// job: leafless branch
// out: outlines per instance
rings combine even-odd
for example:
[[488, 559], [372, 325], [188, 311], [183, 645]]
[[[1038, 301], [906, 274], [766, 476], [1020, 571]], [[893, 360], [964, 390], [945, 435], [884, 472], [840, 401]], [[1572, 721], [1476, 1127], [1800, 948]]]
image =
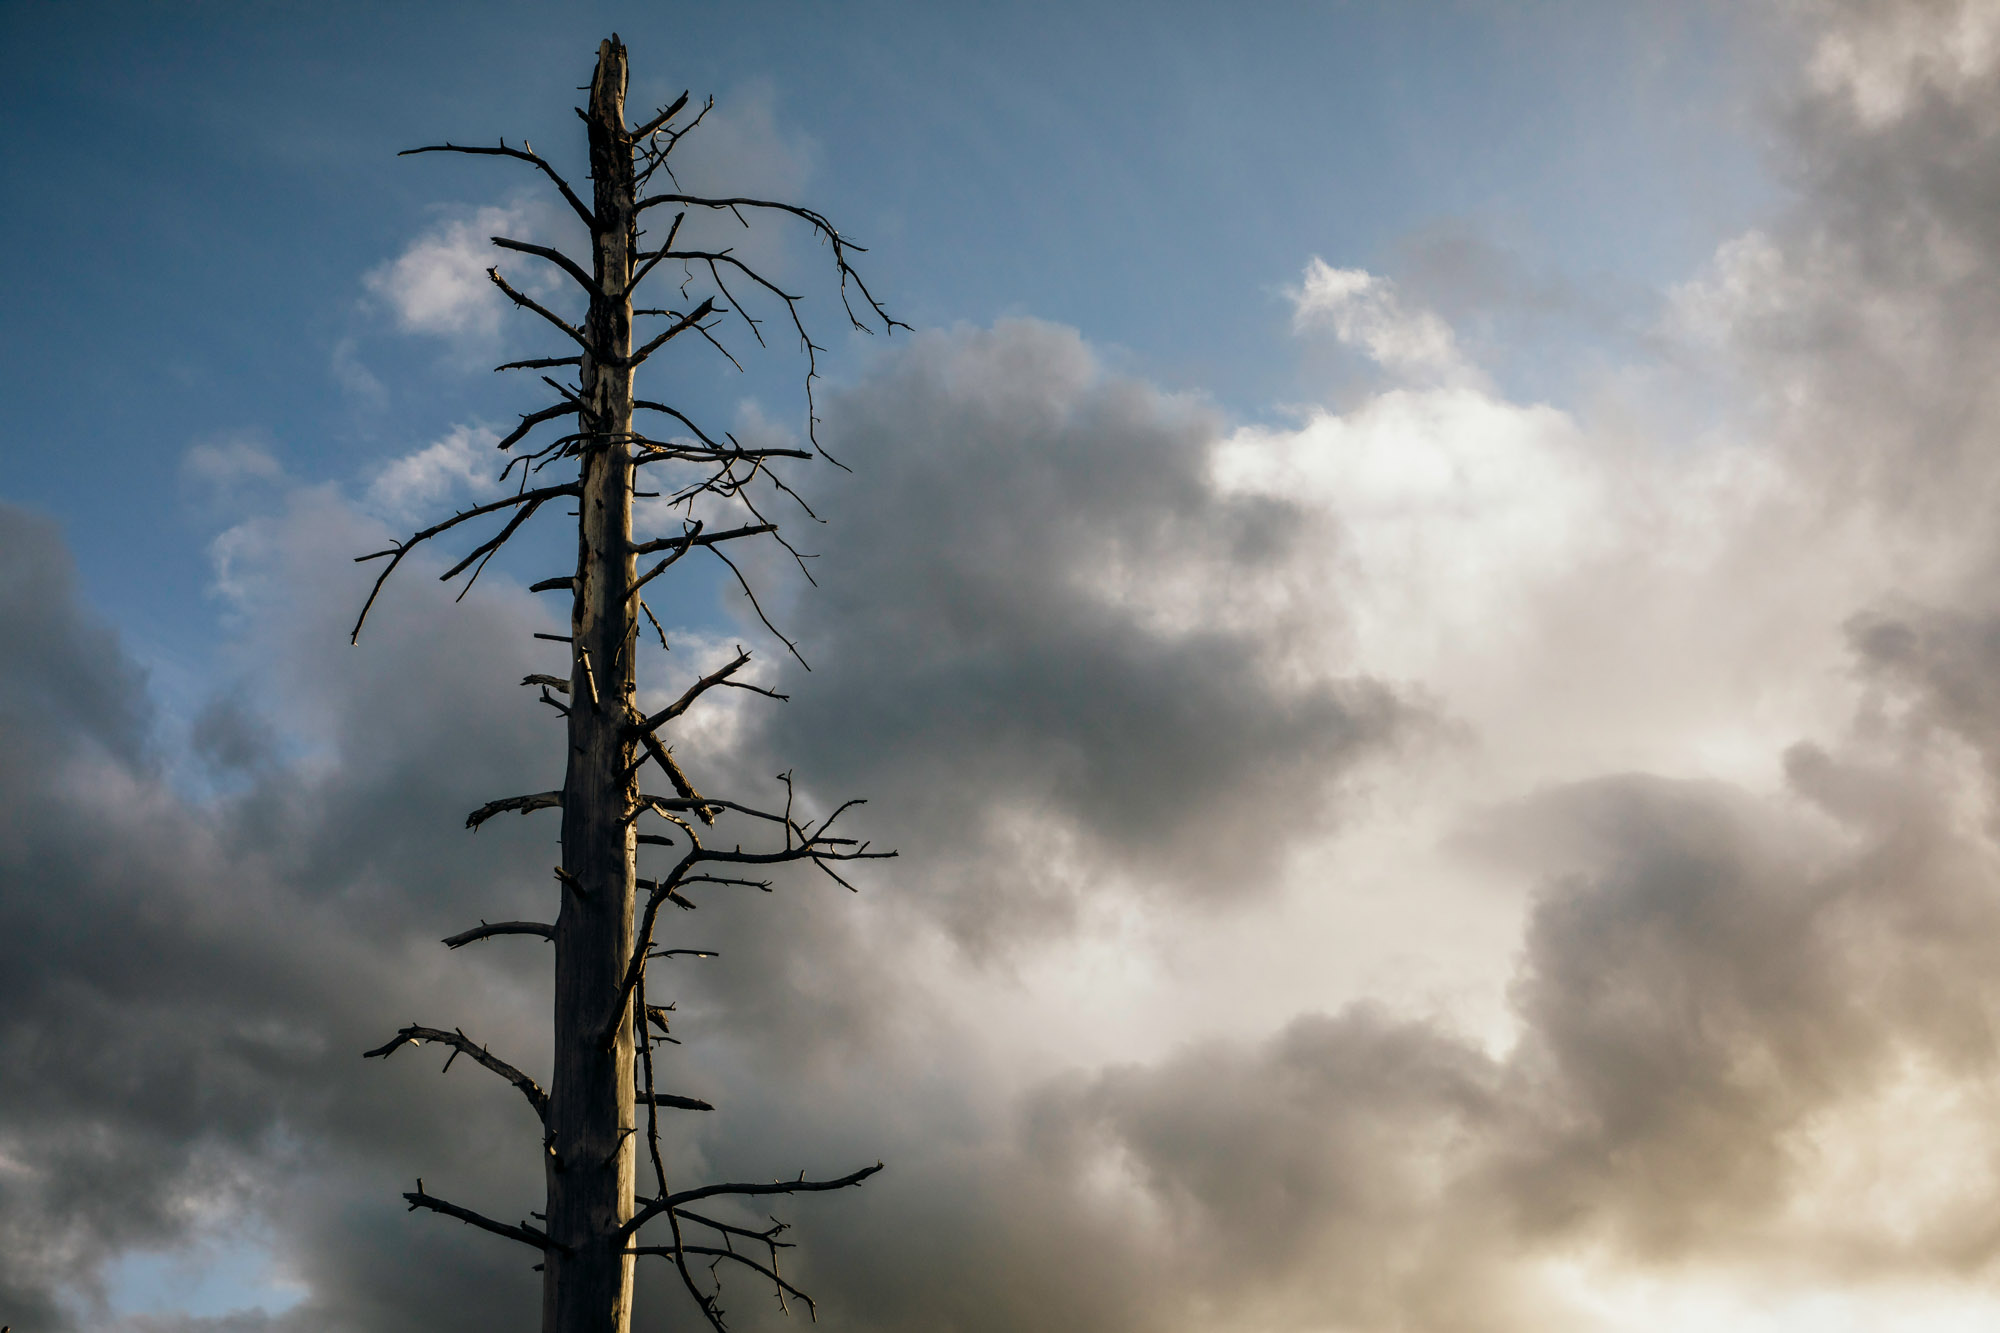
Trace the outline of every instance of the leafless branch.
[[649, 121], [631, 132], [631, 136], [635, 141], [645, 139], [657, 132], [674, 118], [685, 106], [689, 99], [689, 93], [684, 91], [675, 101]]
[[730, 568], [753, 608], [757, 616], [766, 629], [783, 643], [791, 654], [807, 672], [811, 670], [810, 664], [805, 661], [795, 642], [778, 630], [765, 613], [751, 586], [738, 567], [720, 550], [711, 545], [710, 550]]
[[536, 425], [574, 413], [576, 409], [572, 404], [564, 403], [539, 410], [533, 413], [522, 415], [518, 426], [498, 442], [496, 448], [505, 451], [526, 436]]
[[445, 1067], [461, 1053], [516, 1086], [534, 1109], [539, 1119], [546, 1124], [548, 1115], [548, 1097], [534, 1080], [469, 1038], [461, 1030], [445, 1031], [411, 1024], [400, 1030], [393, 1039], [381, 1046], [363, 1053], [363, 1058], [386, 1058], [405, 1044], [435, 1043], [450, 1046], [454, 1050]]
[[548, 808], [560, 808], [563, 803], [563, 794], [559, 789], [544, 792], [505, 798], [487, 803], [468, 815], [466, 821], [466, 828], [475, 830], [485, 822], [496, 815], [510, 811], [517, 811], [524, 815], [533, 811]]
[[407, 156], [435, 152], [447, 152], [471, 155], [504, 156], [527, 162], [534, 166], [550, 179], [586, 226], [595, 225], [594, 213], [584, 205], [564, 179], [543, 159], [530, 149], [514, 149], [505, 145], [503, 140], [498, 148], [488, 147], [462, 146], [449, 143], [404, 150], [397, 156]]
[[565, 333], [589, 354], [591, 350], [589, 342], [581, 331], [542, 305], [513, 288], [499, 273], [497, 266], [486, 269], [489, 279], [507, 295], [516, 306], [527, 309], [539, 315]]
[[691, 312], [678, 318], [668, 329], [646, 343], [623, 363], [635, 367], [641, 364], [662, 346], [689, 328], [699, 325], [700, 321], [716, 311], [714, 298], [707, 298]]
[[649, 1091], [638, 1095], [638, 1103], [666, 1108], [697, 1111], [709, 1111], [714, 1109], [712, 1105], [699, 1099]]
[[[474, 518], [511, 507], [527, 505], [536, 507], [554, 497], [580, 495], [580, 490], [573, 482], [522, 493], [461, 511], [446, 521], [415, 533], [408, 539], [383, 550], [354, 558], [356, 564], [388, 557], [389, 563], [378, 577], [350, 635], [350, 643], [358, 643], [358, 636], [367, 615], [386, 580], [404, 557], [417, 545]], [[519, 525], [510, 523], [509, 532]]]
[[482, 921], [481, 926], [444, 938], [442, 943], [454, 950], [474, 942], [506, 935], [532, 935], [553, 941], [554, 935], [554, 926], [544, 923], [520, 921], [489, 923]]
[[621, 1229], [620, 1234], [626, 1236], [636, 1233], [644, 1223], [666, 1211], [706, 1198], [725, 1196], [759, 1196], [830, 1191], [856, 1186], [883, 1169], [883, 1164], [879, 1162], [838, 1179], [826, 1181], [806, 1181], [801, 1174], [797, 1180], [765, 1183], [739, 1183], [706, 1185], [661, 1198], [649, 1199]]
[[542, 1232], [524, 1222], [514, 1225], [502, 1223], [427, 1193], [419, 1177], [416, 1191], [403, 1193], [411, 1211], [424, 1208], [458, 1219], [486, 1231], [541, 1249], [569, 1253], [568, 1247], [559, 1244]]
[[574, 261], [560, 251], [553, 248], [495, 235], [488, 238], [496, 247], [530, 255], [544, 259], [558, 266], [582, 286], [587, 295], [597, 296], [601, 294], [595, 279]]

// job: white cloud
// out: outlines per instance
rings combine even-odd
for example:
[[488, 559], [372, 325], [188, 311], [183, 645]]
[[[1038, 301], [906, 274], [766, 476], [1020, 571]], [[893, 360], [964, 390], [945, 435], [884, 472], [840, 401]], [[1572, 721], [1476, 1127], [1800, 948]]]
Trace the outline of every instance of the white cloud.
[[1294, 327], [1300, 331], [1329, 326], [1343, 344], [1357, 348], [1385, 370], [1427, 380], [1458, 383], [1475, 375], [1461, 356], [1451, 327], [1432, 311], [1407, 306], [1391, 280], [1357, 269], [1335, 269], [1316, 257], [1308, 263], [1301, 285], [1288, 293], [1294, 303]]
[[498, 494], [497, 475], [501, 457], [495, 449], [499, 434], [487, 427], [458, 425], [433, 443], [381, 466], [367, 485], [366, 500], [371, 509], [388, 516], [410, 518], [430, 512], [447, 497], [460, 489], [482, 498]]
[[527, 210], [518, 206], [482, 207], [467, 217], [448, 219], [412, 242], [398, 257], [371, 270], [363, 279], [367, 290], [390, 308], [401, 331], [454, 337], [491, 337], [497, 333], [508, 303], [485, 273], [498, 260], [488, 238], [497, 234], [520, 236], [529, 231]]
[[1832, 3], [1814, 6], [1832, 18], [1816, 41], [1807, 67], [1811, 83], [1817, 93], [1845, 102], [1862, 126], [1876, 130], [1903, 117], [1917, 98], [1930, 91], [1956, 100], [1992, 74], [2000, 59], [2000, 7], [1987, 0], [1899, 0], [1895, 3], [1862, 4]]

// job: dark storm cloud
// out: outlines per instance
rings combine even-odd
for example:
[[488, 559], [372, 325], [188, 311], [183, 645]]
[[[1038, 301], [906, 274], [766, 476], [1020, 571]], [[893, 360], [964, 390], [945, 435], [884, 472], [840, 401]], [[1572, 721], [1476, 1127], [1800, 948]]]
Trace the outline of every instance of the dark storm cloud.
[[[479, 1034], [536, 1047], [509, 982], [463, 964], [454, 997], [422, 942], [491, 908], [522, 850], [512, 830], [447, 848], [431, 835], [493, 781], [518, 781], [528, 736], [497, 703], [451, 683], [450, 651], [425, 642], [433, 604], [385, 621], [402, 696], [371, 699], [371, 718], [344, 717], [342, 733], [377, 750], [329, 769], [300, 764], [217, 806], [192, 805], [169, 788], [153, 759], [143, 684], [111, 631], [77, 608], [69, 560], [50, 524], [11, 508], [0, 511], [0, 687], [8, 737], [0, 759], [0, 1149], [0, 1316], [23, 1330], [89, 1326], [96, 1266], [119, 1249], [172, 1246], [247, 1209], [281, 1220], [270, 1234], [279, 1257], [320, 1294], [303, 1327], [381, 1329], [435, 1327], [442, 1318], [497, 1318], [532, 1285], [521, 1264], [442, 1229], [400, 1230], [397, 1183], [419, 1168], [504, 1211], [534, 1173], [506, 1168], [533, 1157], [493, 1150], [530, 1129], [504, 1087], [435, 1079], [428, 1054], [363, 1068], [357, 1052], [411, 1019], [477, 1020]], [[310, 657], [349, 651], [332, 635], [317, 643], [266, 641], [279, 675], [303, 675]], [[429, 1266], [465, 1276], [460, 1290], [416, 1275]], [[303, 531], [329, 517], [306, 506], [286, 518]], [[472, 775], [452, 763], [446, 736], [480, 765]], [[461, 609], [461, 637], [478, 641], [480, 612]], [[342, 522], [328, 543], [345, 546], [360, 534]], [[214, 708], [201, 729], [228, 737]], [[492, 652], [519, 652], [512, 632]], [[470, 728], [470, 704], [491, 713]]]
[[1316, 662], [1311, 680], [1286, 679], [1287, 614], [1337, 620], [1342, 609], [1327, 597], [1273, 616], [1253, 609], [1333, 561], [1329, 535], [1305, 509], [1274, 500], [1218, 494], [1206, 471], [1221, 425], [1209, 408], [1105, 371], [1073, 330], [1013, 320], [991, 330], [929, 333], [828, 407], [832, 449], [862, 472], [851, 484], [825, 487], [834, 521], [816, 535], [822, 588], [799, 600], [795, 624], [815, 671], [791, 674], [799, 702], [770, 718], [763, 744], [826, 793], [869, 794], [871, 818], [924, 869], [926, 895], [968, 941], [1069, 917], [1081, 864], [1098, 893], [1114, 882], [1198, 900], [1255, 892], [1287, 830], [1327, 820], [1330, 797], [1365, 755], [1381, 752], [1423, 721], [1422, 709], [1337, 662]]

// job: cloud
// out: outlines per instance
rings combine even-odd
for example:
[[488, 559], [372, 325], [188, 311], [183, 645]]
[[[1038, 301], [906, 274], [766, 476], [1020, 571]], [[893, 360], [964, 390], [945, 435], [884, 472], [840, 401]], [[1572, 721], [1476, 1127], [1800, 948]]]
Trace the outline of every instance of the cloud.
[[[891, 1163], [858, 1195], [799, 1203], [796, 1264], [834, 1329], [1599, 1329], [1990, 1318], [1994, 1121], [1996, 660], [1991, 376], [2000, 311], [1988, 86], [1962, 8], [1828, 6], [1802, 12], [1801, 57], [1893, 30], [1882, 73], [1800, 68], [1786, 118], [1799, 195], [1677, 291], [1660, 338], [1685, 355], [1568, 406], [1508, 401], [1469, 366], [1455, 333], [1382, 276], [1313, 264], [1297, 312], [1379, 362], [1392, 386], [1282, 422], [1232, 425], [1211, 405], [1113, 372], [1077, 332], [1027, 320], [918, 335], [826, 401], [827, 439], [858, 474], [814, 474], [819, 590], [773, 598], [815, 669], [759, 663], [794, 702], [717, 709], [685, 737], [701, 784], [757, 791], [790, 767], [810, 804], [865, 794], [856, 827], [905, 853], [846, 891], [796, 880], [680, 916], [674, 941], [721, 952], [662, 980], [682, 1004], [671, 1080], [724, 1109], [671, 1128], [677, 1175]], [[553, 826], [528, 818], [461, 833], [462, 812], [492, 795], [552, 786], [561, 757], [548, 716], [511, 681], [551, 666], [548, 611], [499, 578], [454, 607], [421, 560], [387, 592], [360, 650], [339, 643], [381, 528], [477, 484], [478, 430], [465, 426], [365, 480], [361, 499], [264, 475], [280, 499], [215, 542], [230, 637], [192, 742], [229, 784], [210, 798], [174, 787], [138, 666], [84, 605], [53, 527], [14, 508], [0, 518], [0, 1306], [18, 1326], [260, 1330], [493, 1328], [533, 1305], [525, 1256], [399, 1206], [410, 1176], [504, 1216], [539, 1197], [532, 1133], [512, 1092], [475, 1070], [355, 1058], [404, 1021], [459, 1023], [533, 1070], [547, 1062], [545, 955], [529, 942], [447, 955], [435, 940], [477, 918], [546, 912]], [[114, 1309], [117, 1261], [249, 1225], [305, 1294], [292, 1310], [183, 1319]], [[725, 650], [705, 584], [659, 598], [674, 644], [660, 689]], [[1712, 397], [1705, 430], [1684, 437], [1631, 422], [1663, 381]], [[453, 335], [486, 327], [442, 285], [410, 307], [411, 329]], [[460, 243], [448, 224], [406, 257], [418, 293]], [[195, 473], [258, 477], [259, 454], [215, 450]], [[730, 1293], [741, 1328], [775, 1322], [758, 1293]], [[374, 279], [400, 313], [396, 261]]]
[[367, 486], [365, 501], [378, 512], [402, 521], [435, 512], [439, 504], [461, 488], [477, 498], [488, 498], [498, 492], [497, 475], [502, 457], [493, 450], [499, 434], [487, 427], [458, 425], [434, 442], [414, 452], [392, 459], [377, 470]]
[[1829, 19], [1814, 42], [1807, 69], [1815, 92], [1847, 108], [1865, 129], [1878, 129], [1907, 115], [1916, 99], [1929, 91], [1957, 101], [2000, 64], [2000, 15], [1978, 0], [1933, 0], [1920, 4], [1826, 3], [1813, 6]]
[[1294, 305], [1294, 327], [1302, 331], [1327, 326], [1343, 344], [1357, 348], [1385, 370], [1432, 381], [1458, 382], [1475, 374], [1460, 354], [1452, 328], [1435, 313], [1406, 305], [1392, 280], [1357, 269], [1336, 269], [1315, 256], [1308, 265], [1300, 286], [1288, 292]]
[[485, 273], [500, 260], [488, 239], [495, 234], [533, 240], [536, 219], [525, 205], [485, 206], [461, 217], [448, 217], [409, 244], [401, 254], [369, 271], [363, 279], [365, 288], [391, 312], [400, 331], [451, 338], [490, 340], [498, 335], [508, 303]]
[[1073, 331], [1013, 320], [986, 331], [927, 334], [828, 409], [831, 448], [863, 471], [825, 501], [840, 518], [823, 532], [820, 589], [797, 601], [794, 622], [816, 670], [790, 674], [801, 703], [771, 715], [758, 750], [797, 766], [818, 791], [867, 793], [933, 885], [956, 882], [939, 904], [968, 937], [1066, 918], [1084, 884], [1202, 898], [1255, 885], [1280, 824], [1337, 819], [1337, 792], [1363, 762], [1423, 728], [1423, 708], [1390, 687], [1325, 659], [1291, 670], [1287, 643], [1315, 619], [1341, 614], [1320, 577], [1324, 546], [1305, 509], [1270, 496], [1228, 493], [1208, 476], [1223, 431], [1207, 407], [1107, 373]]

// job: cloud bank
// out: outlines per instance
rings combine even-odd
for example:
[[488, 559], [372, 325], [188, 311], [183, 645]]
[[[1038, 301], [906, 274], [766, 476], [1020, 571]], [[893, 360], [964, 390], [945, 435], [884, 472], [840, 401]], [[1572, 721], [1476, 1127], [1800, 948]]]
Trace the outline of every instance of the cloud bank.
[[[714, 713], [688, 745], [704, 786], [796, 769], [812, 801], [865, 794], [870, 834], [905, 851], [855, 895], [800, 881], [757, 903], [715, 899], [674, 928], [722, 956], [676, 976], [686, 1039], [670, 1077], [722, 1107], [676, 1140], [676, 1172], [774, 1172], [890, 1160], [857, 1196], [799, 1203], [798, 1271], [833, 1328], [1001, 1330], [1774, 1328], [1991, 1321], [1994, 1139], [2000, 608], [1992, 594], [2000, 252], [1998, 47], [1980, 6], [1819, 4], [1790, 10], [1798, 67], [1781, 113], [1795, 198], [1667, 297], [1659, 358], [1571, 406], [1511, 402], [1389, 277], [1311, 262], [1294, 294], [1301, 337], [1334, 337], [1382, 373], [1357, 401], [1251, 425], [1108, 368], [1079, 333], [1030, 320], [920, 334], [826, 403], [828, 440], [861, 474], [817, 478], [821, 586], [785, 606], [813, 671], [766, 663], [795, 703]], [[214, 548], [235, 637], [187, 749], [208, 780], [192, 792], [136, 664], [80, 601], [58, 534], [31, 513], [0, 511], [0, 1319], [23, 1329], [377, 1330], [518, 1327], [535, 1304], [527, 1257], [399, 1206], [411, 1176], [502, 1217], [534, 1206], [532, 1137], [512, 1093], [476, 1072], [355, 1058], [404, 1022], [461, 1023], [532, 1070], [547, 1060], [539, 943], [505, 941], [449, 956], [434, 941], [480, 917], [537, 916], [554, 828], [527, 819], [460, 833], [462, 812], [498, 793], [552, 786], [555, 732], [514, 680], [541, 669], [547, 612], [500, 578], [455, 607], [422, 576], [400, 583], [359, 651], [339, 642], [379, 520], [472, 494], [472, 425], [341, 492], [287, 482], [262, 451], [203, 445], [190, 476], [252, 475], [277, 498], [242, 513]], [[169, 1316], [119, 1304], [118, 1265], [249, 1230], [271, 1271], [262, 1310]], [[479, 307], [452, 296], [450, 227], [369, 279], [415, 331], [479, 333]], [[721, 644], [715, 612], [689, 605], [661, 687]], [[745, 1329], [779, 1317], [747, 1289], [729, 1299]]]

